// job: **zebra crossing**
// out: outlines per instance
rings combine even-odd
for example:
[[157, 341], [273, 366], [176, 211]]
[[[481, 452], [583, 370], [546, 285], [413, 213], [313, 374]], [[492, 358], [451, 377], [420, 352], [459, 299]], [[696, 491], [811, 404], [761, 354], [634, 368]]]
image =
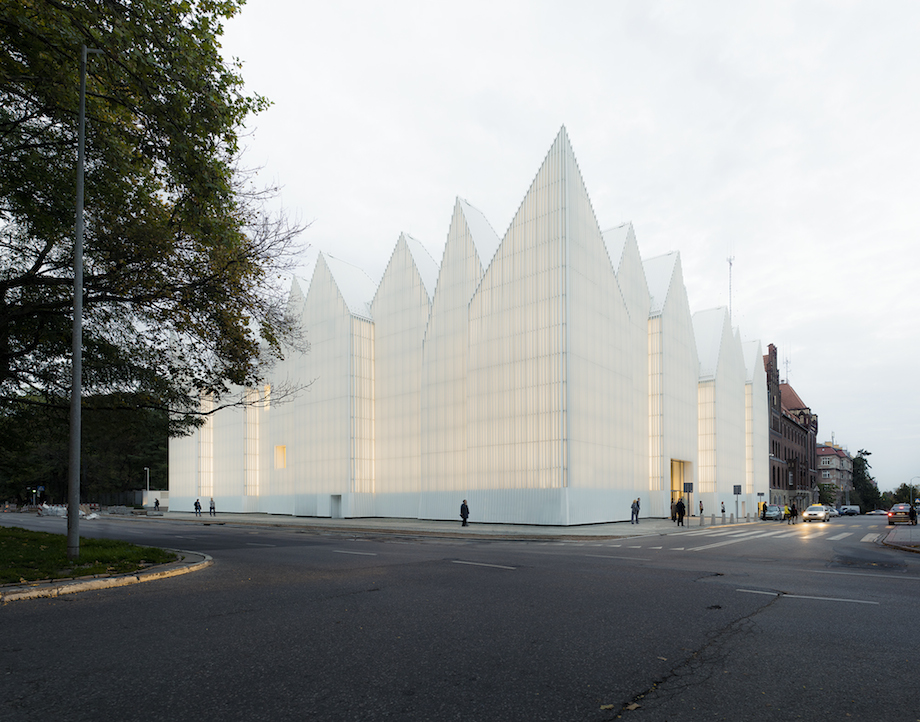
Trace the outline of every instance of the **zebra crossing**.
[[[634, 538], [617, 542], [586, 542], [566, 541], [561, 543], [571, 546], [583, 546], [627, 549], [631, 550], [640, 549], [697, 552], [754, 540], [767, 539], [781, 540], [805, 537], [809, 539], [820, 538], [830, 541], [841, 541], [858, 533], [854, 531], [839, 532], [839, 528], [824, 526], [798, 524], [800, 525], [783, 525], [783, 528], [764, 530], [762, 526], [754, 529], [748, 527], [738, 528], [710, 527], [670, 533], [668, 538], [679, 538], [685, 542], [684, 546], [667, 547], [662, 545], [660, 536], [649, 538], [645, 544], [639, 543], [640, 539]], [[882, 535], [878, 533], [867, 533], [858, 540], [862, 543], [875, 543]]]

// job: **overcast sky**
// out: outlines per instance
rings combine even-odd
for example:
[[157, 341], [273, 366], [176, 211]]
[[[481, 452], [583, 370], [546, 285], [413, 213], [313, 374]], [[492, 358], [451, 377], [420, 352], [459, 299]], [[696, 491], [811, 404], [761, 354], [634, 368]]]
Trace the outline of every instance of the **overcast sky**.
[[729, 257], [733, 317], [744, 338], [778, 346], [783, 375], [819, 417], [819, 442], [833, 439], [852, 453], [869, 449], [873, 473], [884, 491], [920, 476], [920, 384], [916, 377], [920, 337], [917, 234], [920, 226], [920, 51], [920, 2], [778, 2], [519, 1], [411, 2], [303, 2], [299, 0], [250, 0], [225, 29], [224, 55], [241, 59], [248, 89], [270, 98], [273, 108], [251, 120], [243, 165], [262, 167], [262, 180], [283, 185], [281, 201], [290, 215], [313, 223], [306, 232], [305, 278], [319, 250], [360, 266], [378, 283], [402, 231], [420, 240], [439, 265], [456, 196], [482, 210], [502, 237], [561, 126], [565, 125], [602, 230], [632, 220], [643, 258], [680, 250], [692, 312], [729, 304]]

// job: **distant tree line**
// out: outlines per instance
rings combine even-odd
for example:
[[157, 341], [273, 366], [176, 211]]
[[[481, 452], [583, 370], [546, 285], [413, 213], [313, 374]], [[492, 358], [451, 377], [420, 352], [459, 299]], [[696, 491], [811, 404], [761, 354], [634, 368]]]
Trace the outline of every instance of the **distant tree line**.
[[[131, 400], [110, 396], [85, 398], [83, 410], [81, 470], [81, 500], [86, 502], [101, 501], [101, 496], [145, 488], [146, 478], [145, 467], [149, 469], [151, 488], [163, 488], [167, 485], [168, 467], [168, 417], [161, 409], [137, 409]], [[44, 487], [44, 492], [35, 495], [40, 502], [66, 503], [68, 483], [69, 417], [68, 399], [62, 399], [56, 407], [43, 398], [42, 403], [7, 405], [0, 413], [0, 500], [21, 503], [33, 500], [33, 490]]]

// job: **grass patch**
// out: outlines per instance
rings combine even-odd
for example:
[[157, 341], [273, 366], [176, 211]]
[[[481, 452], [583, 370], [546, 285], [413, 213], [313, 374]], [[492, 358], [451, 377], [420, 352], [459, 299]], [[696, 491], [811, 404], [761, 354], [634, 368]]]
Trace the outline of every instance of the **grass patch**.
[[0, 527], [0, 584], [5, 584], [55, 579], [68, 579], [85, 576], [104, 574], [125, 574], [178, 559], [174, 552], [151, 547], [140, 547], [120, 540], [99, 539], [80, 537], [80, 555], [75, 561], [67, 558], [67, 535], [31, 531], [19, 528]]

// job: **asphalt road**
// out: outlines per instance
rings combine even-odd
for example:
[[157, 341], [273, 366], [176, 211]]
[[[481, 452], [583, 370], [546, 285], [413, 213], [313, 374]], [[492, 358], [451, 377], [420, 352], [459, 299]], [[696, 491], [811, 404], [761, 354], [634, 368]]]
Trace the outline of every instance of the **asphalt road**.
[[[920, 557], [876, 544], [885, 524], [872, 517], [852, 517], [821, 524], [773, 524], [695, 529], [655, 536], [570, 542], [453, 539], [195, 524], [167, 521], [103, 521], [81, 525], [81, 533], [206, 552], [216, 564], [200, 572], [146, 584], [8, 604], [0, 608], [1, 720], [616, 720], [919, 720], [915, 682]], [[64, 531], [65, 520], [27, 517], [32, 528]]]

